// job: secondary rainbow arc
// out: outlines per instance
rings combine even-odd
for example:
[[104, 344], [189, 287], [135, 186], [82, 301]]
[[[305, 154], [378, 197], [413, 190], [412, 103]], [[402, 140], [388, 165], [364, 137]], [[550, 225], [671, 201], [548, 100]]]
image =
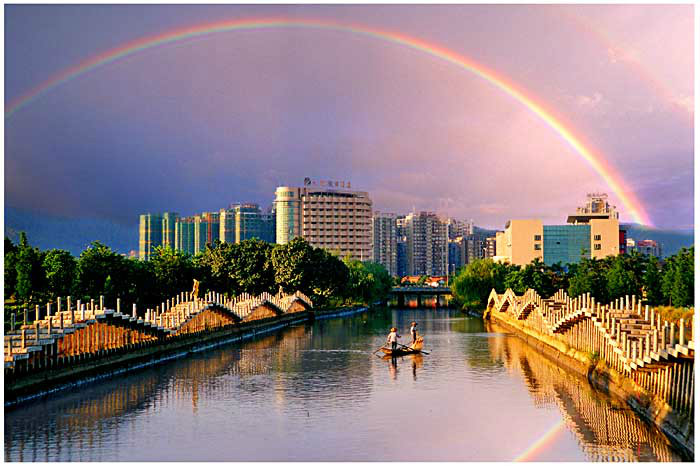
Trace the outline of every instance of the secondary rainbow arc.
[[320, 29], [352, 33], [375, 38], [408, 47], [425, 53], [459, 67], [484, 79], [523, 105], [557, 133], [578, 155], [582, 157], [603, 180], [624, 205], [626, 211], [635, 222], [652, 226], [649, 216], [632, 191], [628, 189], [623, 180], [599, 153], [583, 143], [581, 138], [568, 126], [550, 110], [527, 94], [516, 85], [483, 65], [443, 47], [417, 38], [391, 31], [374, 29], [363, 26], [310, 19], [299, 19], [258, 18], [208, 23], [174, 30], [133, 41], [88, 59], [53, 76], [13, 101], [6, 107], [5, 116], [6, 120], [18, 111], [56, 87], [90, 71], [113, 62], [129, 55], [157, 46], [206, 35], [237, 30], [256, 29], [289, 28]]

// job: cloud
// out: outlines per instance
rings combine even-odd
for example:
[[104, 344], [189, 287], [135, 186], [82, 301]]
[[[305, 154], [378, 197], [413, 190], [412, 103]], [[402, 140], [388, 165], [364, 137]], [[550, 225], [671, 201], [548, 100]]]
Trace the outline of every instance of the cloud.
[[599, 92], [594, 92], [592, 96], [581, 95], [575, 96], [575, 101], [578, 106], [589, 109], [593, 109], [600, 106], [604, 102], [603, 95]]
[[675, 98], [672, 101], [673, 104], [687, 111], [690, 115], [694, 115], [694, 96], [690, 95], [680, 95]]

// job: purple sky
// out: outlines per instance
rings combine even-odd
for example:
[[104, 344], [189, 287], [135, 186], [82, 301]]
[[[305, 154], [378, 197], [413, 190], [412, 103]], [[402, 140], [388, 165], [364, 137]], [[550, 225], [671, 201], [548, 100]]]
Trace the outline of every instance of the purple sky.
[[[547, 223], [562, 223], [590, 191], [610, 191], [601, 177], [556, 134], [519, 103], [479, 77], [420, 52], [376, 39], [331, 31], [281, 29], [228, 32], [150, 49], [82, 75], [42, 96], [5, 121], [5, 204], [66, 216], [104, 218], [132, 224], [141, 212], [172, 210], [185, 215], [222, 208], [237, 200], [270, 205], [277, 184], [300, 185], [304, 178], [351, 180], [353, 186], [370, 192], [376, 210], [404, 213], [412, 209], [431, 210], [500, 229], [509, 218], [540, 217]], [[258, 17], [324, 18], [395, 31], [441, 45], [497, 71], [567, 119], [585, 143], [597, 148], [636, 194], [658, 228], [693, 228], [693, 6], [475, 6], [157, 6], [78, 6], [5, 5], [5, 98], [9, 101], [67, 67], [131, 40], [205, 22]], [[633, 220], [613, 194], [623, 221]]]

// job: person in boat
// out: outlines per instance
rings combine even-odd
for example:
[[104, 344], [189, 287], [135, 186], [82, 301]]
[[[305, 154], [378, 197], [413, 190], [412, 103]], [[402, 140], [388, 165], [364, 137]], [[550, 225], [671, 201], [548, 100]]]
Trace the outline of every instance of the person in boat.
[[410, 332], [412, 339], [412, 344], [415, 344], [418, 336], [417, 333], [417, 324], [414, 320], [414, 322], [411, 322]]
[[391, 344], [391, 347], [392, 351], [396, 351], [397, 347], [397, 339], [402, 337], [397, 333], [397, 329], [394, 327], [392, 327], [389, 334], [387, 338], [387, 344]]

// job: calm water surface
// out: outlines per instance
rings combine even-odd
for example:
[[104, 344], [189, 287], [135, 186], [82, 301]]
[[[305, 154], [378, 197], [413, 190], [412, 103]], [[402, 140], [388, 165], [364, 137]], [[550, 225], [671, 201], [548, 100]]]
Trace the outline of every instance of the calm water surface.
[[[259, 340], [222, 347], [103, 382], [94, 383], [4, 412], [5, 461], [241, 461], [245, 460], [442, 461], [509, 461], [517, 458], [536, 461], [591, 461], [604, 460], [681, 461], [660, 434], [637, 419], [630, 411], [589, 388], [583, 380], [558, 368], [516, 337], [485, 326], [481, 320], [451, 310], [383, 310], [293, 327]], [[417, 321], [430, 355], [385, 360], [370, 353], [384, 342], [392, 324], [407, 335], [411, 320]]]

